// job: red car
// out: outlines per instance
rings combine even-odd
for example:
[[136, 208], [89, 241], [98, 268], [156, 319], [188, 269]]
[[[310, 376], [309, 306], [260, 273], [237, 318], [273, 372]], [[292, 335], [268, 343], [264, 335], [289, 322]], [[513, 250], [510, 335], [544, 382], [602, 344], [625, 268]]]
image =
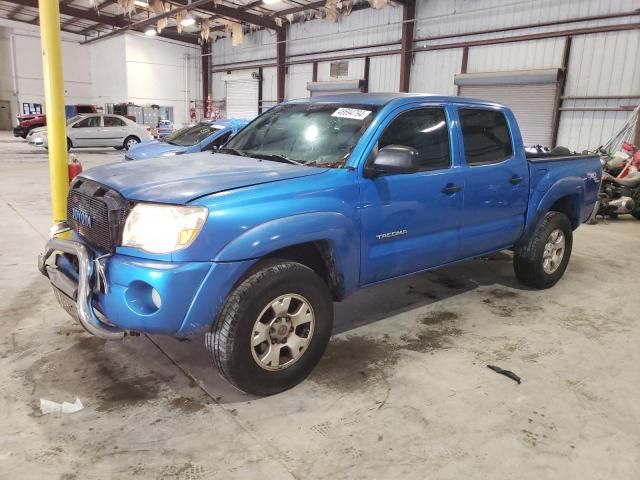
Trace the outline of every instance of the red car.
[[[34, 128], [42, 127], [46, 125], [46, 114], [25, 114], [23, 115], [17, 115], [18, 126], [13, 129], [14, 136], [19, 137], [26, 138], [30, 131]], [[97, 108], [93, 105], [75, 105], [71, 107], [74, 112], [73, 115], [80, 114], [97, 113]]]

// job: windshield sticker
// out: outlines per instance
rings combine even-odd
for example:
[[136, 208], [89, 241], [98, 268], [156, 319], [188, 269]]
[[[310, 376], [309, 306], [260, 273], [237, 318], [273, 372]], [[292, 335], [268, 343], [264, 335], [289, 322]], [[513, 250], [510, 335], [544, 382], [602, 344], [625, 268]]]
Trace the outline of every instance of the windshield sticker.
[[372, 111], [350, 108], [338, 108], [331, 116], [333, 117], [354, 119], [357, 120], [362, 120], [366, 118]]

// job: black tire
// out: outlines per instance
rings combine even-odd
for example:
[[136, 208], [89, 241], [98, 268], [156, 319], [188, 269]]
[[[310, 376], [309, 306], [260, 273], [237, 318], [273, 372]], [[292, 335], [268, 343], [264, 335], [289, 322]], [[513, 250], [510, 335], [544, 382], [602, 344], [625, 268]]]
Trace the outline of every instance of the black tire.
[[[284, 260], [271, 260], [260, 263], [229, 295], [211, 329], [205, 336], [206, 346], [214, 364], [223, 376], [237, 388], [247, 393], [263, 396], [278, 393], [293, 387], [305, 379], [321, 359], [331, 335], [333, 323], [333, 307], [330, 293], [324, 281], [312, 270], [301, 264]], [[288, 294], [299, 295], [307, 299], [315, 317], [315, 323], [309, 344], [301, 355], [294, 363], [279, 370], [269, 370], [260, 366], [252, 351], [256, 348], [251, 343], [254, 327], [263, 310], [279, 297]]]
[[71, 151], [70, 150], [73, 146], [71, 141], [68, 137], [67, 140], [67, 151]]
[[[514, 269], [516, 276], [520, 282], [529, 287], [540, 289], [549, 288], [556, 284], [565, 272], [571, 255], [573, 230], [569, 219], [565, 214], [553, 211], [547, 213], [527, 242], [517, 246], [514, 253]], [[545, 246], [551, 235], [555, 230], [560, 230], [564, 236], [564, 249], [562, 258], [557, 268], [552, 273], [548, 273], [543, 266], [543, 258]]]
[[119, 151], [124, 149], [124, 146], [117, 146], [113, 148], [117, 150]]
[[634, 218], [638, 220], [640, 220], [640, 210], [636, 210], [631, 213]]
[[30, 127], [25, 131], [23, 132], [22, 137], [24, 139], [26, 139], [30, 133], [31, 131], [34, 127]]
[[[127, 151], [133, 146], [140, 143], [140, 139], [136, 136], [135, 135], [131, 135], [127, 137], [126, 137], [123, 143], [123, 148]], [[131, 143], [132, 141], [136, 142], [132, 144]]]

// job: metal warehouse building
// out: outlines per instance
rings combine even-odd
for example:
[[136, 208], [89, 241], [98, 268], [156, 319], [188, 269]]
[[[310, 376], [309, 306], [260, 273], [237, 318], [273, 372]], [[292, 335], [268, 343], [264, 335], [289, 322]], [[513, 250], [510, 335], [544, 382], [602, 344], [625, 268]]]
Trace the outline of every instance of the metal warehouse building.
[[231, 115], [253, 115], [284, 98], [294, 98], [339, 91], [400, 92], [421, 92], [445, 95], [462, 95], [492, 100], [510, 105], [523, 125], [525, 144], [560, 145], [579, 150], [599, 147], [621, 127], [640, 98], [640, 39], [638, 2], [631, 0], [609, 1], [587, 0], [563, 1], [546, 0], [534, 2], [478, 0], [418, 0], [389, 6], [377, 11], [367, 4], [334, 23], [312, 20], [289, 25], [286, 41], [286, 76], [279, 86], [277, 75], [277, 48], [280, 43], [274, 32], [264, 30], [245, 36], [243, 44], [233, 47], [231, 39], [220, 39], [213, 44], [212, 67], [212, 98], [221, 102]]
[[0, 376], [0, 480], [640, 480], [640, 0], [0, 0]]

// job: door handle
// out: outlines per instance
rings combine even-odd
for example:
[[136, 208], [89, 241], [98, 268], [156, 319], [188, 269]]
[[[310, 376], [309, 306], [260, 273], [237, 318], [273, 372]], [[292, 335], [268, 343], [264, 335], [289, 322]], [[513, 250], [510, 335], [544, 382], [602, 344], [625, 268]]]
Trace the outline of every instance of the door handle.
[[525, 178], [515, 175], [511, 177], [510, 182], [512, 185], [516, 185], [523, 181], [524, 179]]
[[450, 195], [454, 194], [461, 191], [462, 187], [458, 185], [456, 185], [452, 183], [448, 183], [442, 190], [443, 193]]

